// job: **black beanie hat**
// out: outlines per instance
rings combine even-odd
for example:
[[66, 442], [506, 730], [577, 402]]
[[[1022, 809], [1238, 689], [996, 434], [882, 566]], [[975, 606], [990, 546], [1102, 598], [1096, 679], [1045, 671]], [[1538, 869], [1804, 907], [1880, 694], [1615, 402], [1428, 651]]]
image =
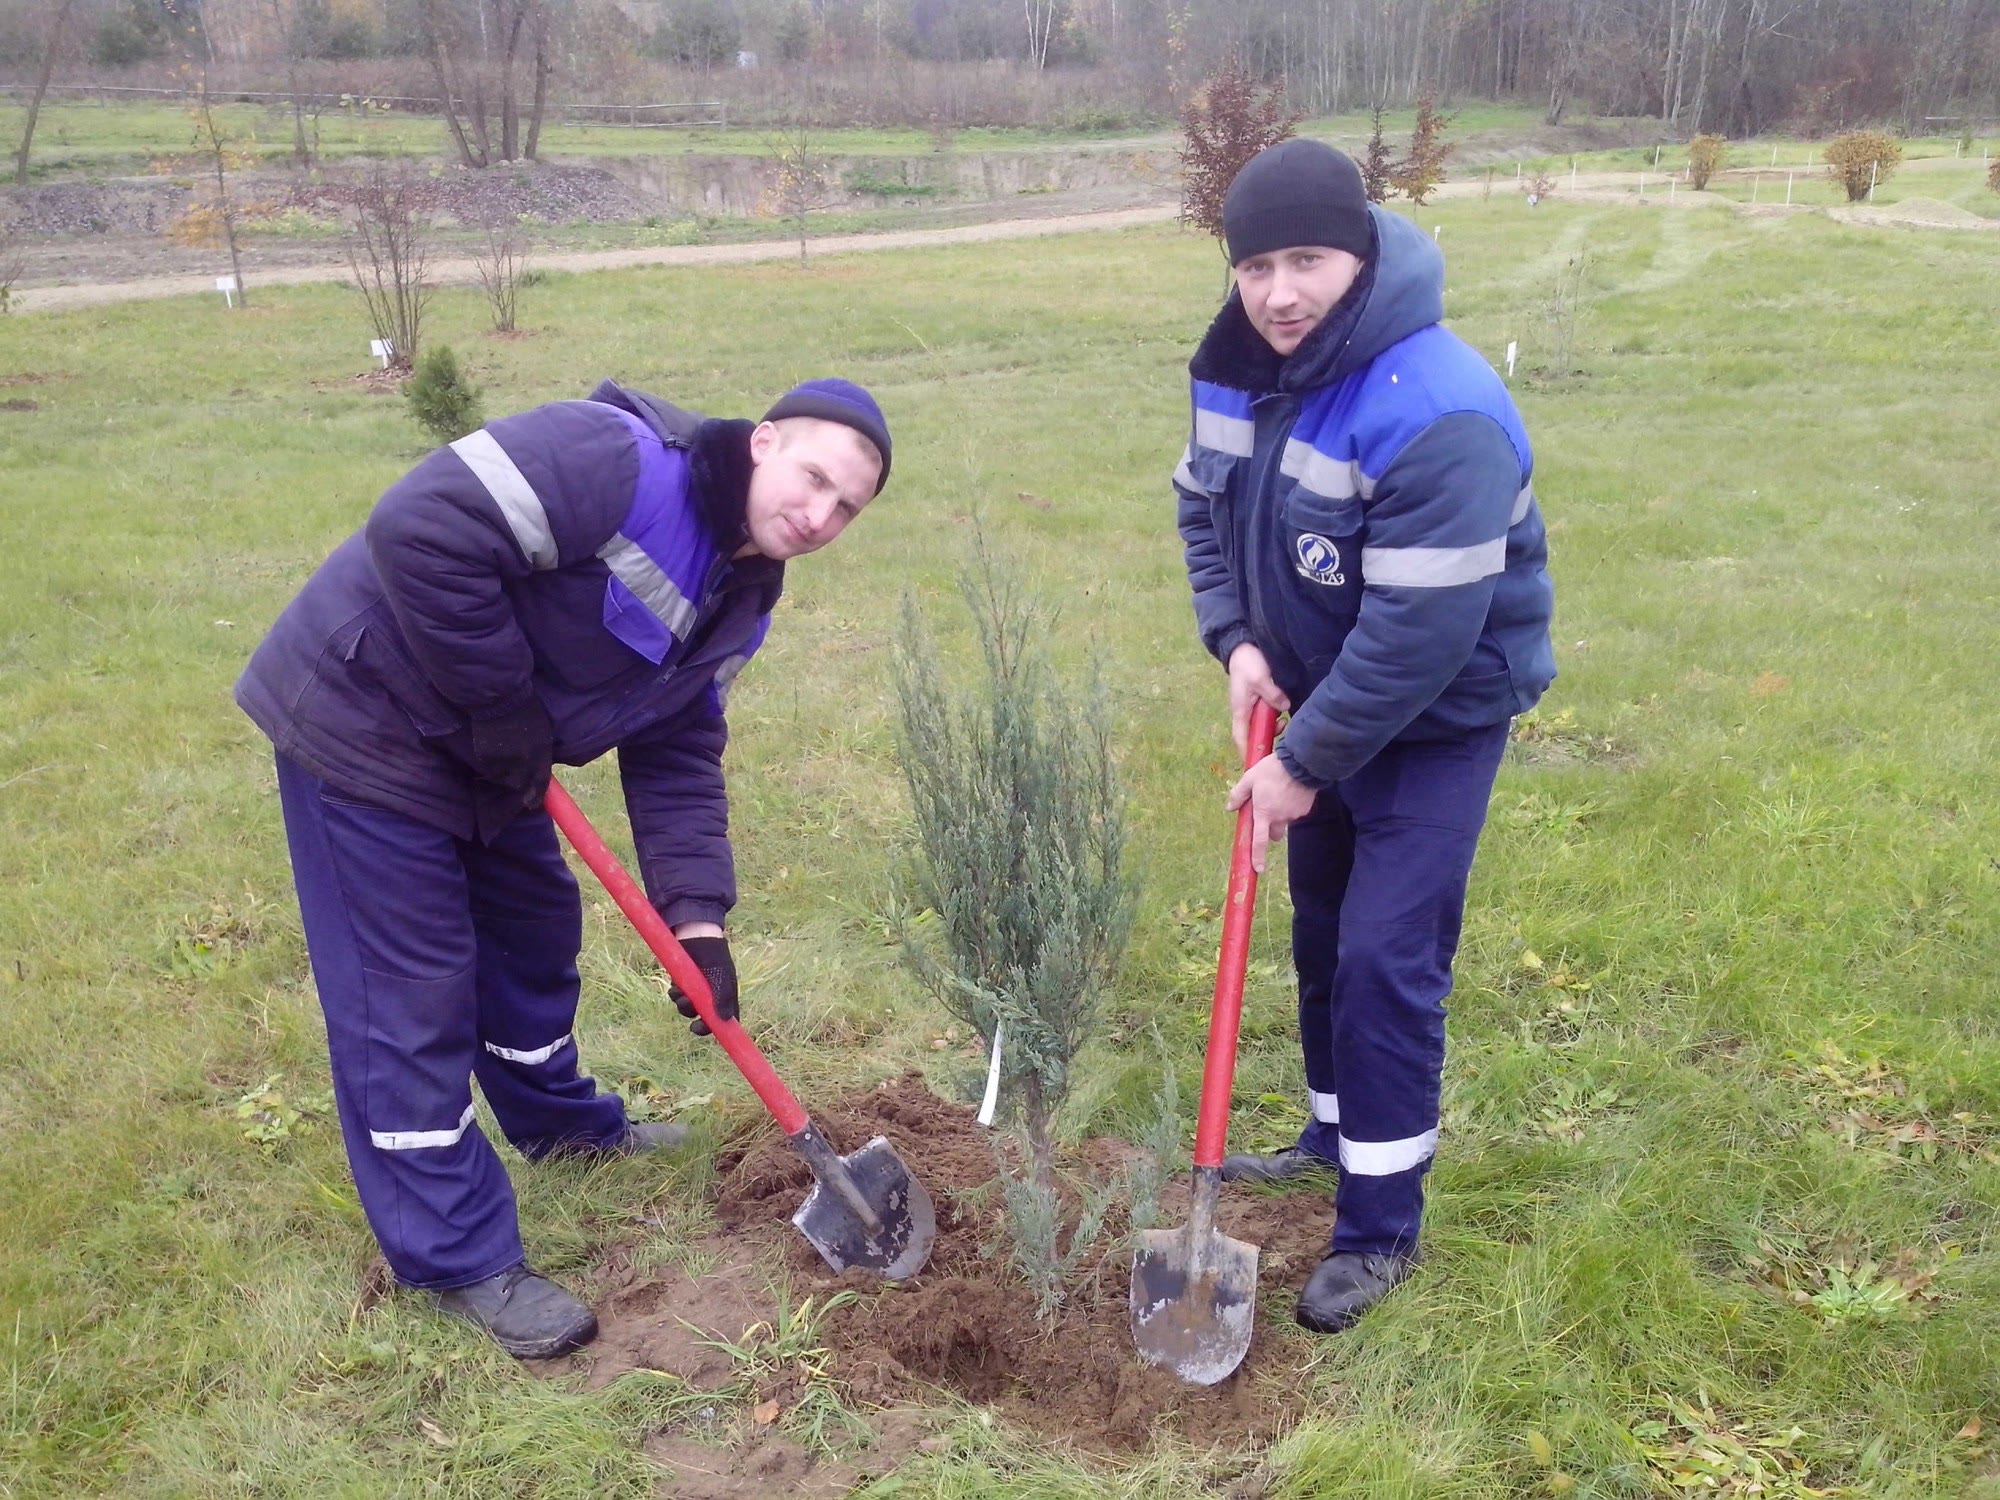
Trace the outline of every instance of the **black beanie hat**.
[[1373, 237], [1368, 201], [1359, 170], [1349, 157], [1320, 141], [1294, 138], [1262, 150], [1241, 168], [1228, 189], [1223, 205], [1223, 227], [1231, 264], [1287, 247], [1314, 245], [1347, 251], [1365, 261], [1372, 255]]
[[890, 474], [891, 443], [885, 417], [873, 397], [860, 385], [840, 378], [822, 378], [802, 382], [784, 395], [767, 412], [762, 420], [772, 423], [790, 417], [810, 417], [841, 424], [858, 432], [872, 443], [880, 455], [881, 467], [874, 493], [879, 495]]

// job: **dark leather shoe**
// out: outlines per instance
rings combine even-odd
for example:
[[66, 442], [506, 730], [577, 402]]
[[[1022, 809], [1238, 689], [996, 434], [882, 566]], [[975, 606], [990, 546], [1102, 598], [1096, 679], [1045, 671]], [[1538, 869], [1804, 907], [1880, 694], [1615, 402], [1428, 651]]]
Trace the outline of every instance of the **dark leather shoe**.
[[630, 1124], [625, 1135], [610, 1149], [617, 1154], [626, 1156], [644, 1154], [656, 1151], [678, 1149], [686, 1144], [690, 1136], [690, 1129], [684, 1124], [655, 1122], [636, 1122]]
[[597, 1335], [597, 1321], [590, 1309], [557, 1284], [533, 1272], [524, 1262], [492, 1277], [461, 1287], [430, 1292], [437, 1309], [485, 1330], [503, 1350], [520, 1359], [549, 1358], [578, 1349]]
[[1399, 1255], [1332, 1252], [1322, 1259], [1298, 1297], [1295, 1319], [1311, 1331], [1328, 1333], [1344, 1331], [1411, 1274], [1415, 1259]]
[[1273, 1153], [1235, 1153], [1224, 1157], [1220, 1170], [1223, 1181], [1259, 1184], [1273, 1184], [1311, 1178], [1328, 1178], [1337, 1174], [1337, 1164], [1327, 1159], [1296, 1146]]

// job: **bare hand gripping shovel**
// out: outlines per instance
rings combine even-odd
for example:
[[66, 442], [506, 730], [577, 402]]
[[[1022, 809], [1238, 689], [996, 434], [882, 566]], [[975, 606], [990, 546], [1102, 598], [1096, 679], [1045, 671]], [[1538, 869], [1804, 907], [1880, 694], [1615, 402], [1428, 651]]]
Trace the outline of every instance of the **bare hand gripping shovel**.
[[[1191, 1216], [1183, 1229], [1142, 1231], [1135, 1251], [1130, 1296], [1130, 1321], [1141, 1359], [1204, 1387], [1220, 1381], [1239, 1367], [1252, 1338], [1259, 1247], [1219, 1233], [1214, 1226], [1221, 1185], [1220, 1169], [1227, 1131], [1249, 940], [1258, 878], [1251, 864], [1252, 808], [1247, 802], [1238, 812], [1193, 1159]], [[1269, 754], [1275, 737], [1276, 712], [1261, 701], [1252, 709], [1246, 770]]]
[[878, 1135], [848, 1156], [837, 1155], [737, 1021], [719, 1019], [706, 978], [567, 792], [552, 779], [545, 801], [552, 818], [655, 954], [813, 1172], [815, 1184], [791, 1220], [836, 1273], [859, 1267], [893, 1281], [915, 1275], [929, 1259], [935, 1235], [935, 1212], [927, 1192], [886, 1139]]

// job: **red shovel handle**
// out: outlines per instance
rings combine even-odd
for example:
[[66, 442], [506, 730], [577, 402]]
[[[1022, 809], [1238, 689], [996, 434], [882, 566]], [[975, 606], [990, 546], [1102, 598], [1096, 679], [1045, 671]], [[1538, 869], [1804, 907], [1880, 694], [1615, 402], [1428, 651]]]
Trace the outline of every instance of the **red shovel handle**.
[[[1258, 877], [1251, 863], [1253, 808], [1247, 800], [1238, 812], [1208, 1039], [1193, 1164], [1197, 1168], [1219, 1168], [1228, 1126], [1244, 984]], [[1277, 712], [1261, 700], [1252, 707], [1245, 764], [1246, 771], [1271, 753], [1276, 731]]]
[[718, 1019], [709, 985], [701, 971], [565, 789], [552, 779], [545, 798], [547, 811], [680, 988], [787, 1136], [795, 1135], [810, 1123], [807, 1115], [738, 1022]]

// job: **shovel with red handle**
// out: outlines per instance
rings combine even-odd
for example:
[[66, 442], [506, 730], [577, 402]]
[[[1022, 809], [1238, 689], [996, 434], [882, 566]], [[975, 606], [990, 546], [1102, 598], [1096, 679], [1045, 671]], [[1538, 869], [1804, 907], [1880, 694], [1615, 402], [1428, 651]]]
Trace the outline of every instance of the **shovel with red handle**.
[[[1130, 1322], [1141, 1358], [1198, 1385], [1212, 1385], [1238, 1368], [1252, 1339], [1259, 1247], [1215, 1230], [1249, 943], [1258, 877], [1251, 863], [1253, 809], [1247, 801], [1238, 811], [1193, 1159], [1191, 1215], [1183, 1229], [1143, 1231], [1135, 1251], [1130, 1294]], [[1276, 712], [1261, 701], [1252, 708], [1246, 770], [1270, 754], [1275, 735]]]
[[891, 1280], [912, 1277], [929, 1259], [935, 1235], [935, 1212], [927, 1192], [887, 1140], [879, 1135], [846, 1157], [837, 1154], [779, 1078], [739, 1022], [718, 1017], [706, 978], [567, 792], [552, 779], [544, 802], [553, 819], [654, 953], [812, 1171], [815, 1183], [792, 1221], [836, 1273], [859, 1267]]

